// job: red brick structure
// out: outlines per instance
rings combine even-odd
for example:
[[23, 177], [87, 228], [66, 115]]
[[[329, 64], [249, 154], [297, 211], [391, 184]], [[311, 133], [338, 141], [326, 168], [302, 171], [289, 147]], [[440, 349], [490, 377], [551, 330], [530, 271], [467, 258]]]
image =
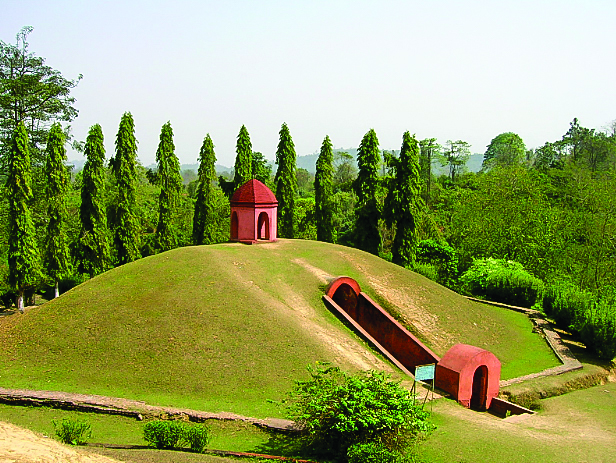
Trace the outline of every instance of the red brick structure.
[[494, 354], [478, 347], [464, 344], [457, 344], [449, 350], [437, 365], [435, 383], [437, 387], [449, 393], [460, 403], [466, 407], [476, 410], [485, 410], [489, 409], [493, 398], [498, 395], [501, 368], [501, 364]]
[[418, 365], [436, 364], [434, 386], [448, 393], [463, 406], [477, 410], [485, 410], [489, 408], [493, 399], [498, 395], [501, 365], [498, 359], [490, 352], [480, 348], [463, 344], [454, 345], [441, 359], [366, 294], [362, 292], [358, 283], [350, 277], [339, 277], [330, 283], [323, 298], [326, 305], [339, 314], [379, 350], [405, 373], [412, 375]]
[[240, 186], [233, 195], [230, 202], [231, 210], [231, 227], [230, 240], [250, 244], [262, 241], [271, 242], [277, 240], [277, 208], [278, 202], [270, 189], [259, 180], [253, 179]]

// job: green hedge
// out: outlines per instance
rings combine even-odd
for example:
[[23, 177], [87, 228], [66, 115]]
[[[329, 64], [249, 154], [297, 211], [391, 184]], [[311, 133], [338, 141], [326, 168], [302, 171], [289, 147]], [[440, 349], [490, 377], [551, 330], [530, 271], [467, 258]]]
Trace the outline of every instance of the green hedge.
[[204, 424], [191, 424], [181, 421], [165, 421], [160, 420], [148, 422], [144, 427], [144, 439], [151, 445], [159, 449], [180, 449], [188, 446], [193, 452], [200, 453], [204, 451], [209, 439], [209, 430]]
[[542, 281], [526, 271], [520, 263], [508, 260], [488, 258], [475, 260], [471, 266], [460, 278], [460, 286], [463, 293], [497, 302], [524, 307], [531, 307], [541, 298], [544, 290], [544, 285]]
[[559, 327], [570, 331], [577, 336], [586, 345], [587, 349], [602, 359], [611, 360], [616, 356], [616, 290], [613, 286], [604, 288], [596, 295], [580, 288], [568, 281], [560, 281], [550, 284], [543, 299], [543, 311], [552, 318]]

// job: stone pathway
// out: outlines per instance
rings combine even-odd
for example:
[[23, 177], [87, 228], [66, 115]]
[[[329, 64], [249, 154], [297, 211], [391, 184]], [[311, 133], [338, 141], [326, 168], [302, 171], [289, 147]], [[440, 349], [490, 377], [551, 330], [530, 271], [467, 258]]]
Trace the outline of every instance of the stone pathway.
[[562, 363], [562, 365], [544, 370], [540, 372], [500, 381], [500, 387], [504, 387], [528, 380], [546, 376], [559, 375], [571, 371], [582, 369], [583, 365], [576, 359], [570, 350], [563, 342], [559, 334], [553, 330], [551, 324], [544, 319], [544, 314], [537, 310], [520, 307], [468, 297], [467, 299], [477, 302], [520, 312], [526, 314], [535, 326], [535, 331], [542, 335], [555, 354]]
[[96, 395], [91, 395], [60, 392], [0, 388], [0, 402], [15, 405], [40, 406], [117, 415], [132, 417], [140, 421], [146, 417], [156, 418], [171, 417], [188, 417], [190, 421], [200, 422], [211, 419], [222, 420], [233, 420], [242, 421], [260, 427], [280, 431], [292, 432], [297, 430], [293, 421], [273, 418], [259, 419], [226, 412], [215, 413], [179, 408], [156, 406], [150, 405], [140, 401]]

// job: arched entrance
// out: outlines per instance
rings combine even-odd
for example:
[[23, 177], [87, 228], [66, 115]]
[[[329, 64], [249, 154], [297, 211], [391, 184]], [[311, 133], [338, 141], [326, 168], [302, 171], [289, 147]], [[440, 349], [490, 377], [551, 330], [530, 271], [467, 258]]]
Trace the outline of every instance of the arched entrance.
[[257, 228], [257, 240], [270, 240], [270, 223], [268, 214], [265, 212], [261, 212], [258, 217]]
[[473, 376], [472, 391], [470, 402], [470, 408], [474, 410], [486, 410], [488, 377], [488, 371], [487, 366], [483, 365], [476, 369]]
[[345, 312], [351, 314], [355, 313], [357, 307], [358, 301], [358, 297], [355, 291], [349, 284], [343, 283], [336, 289], [334, 294], [332, 298]]
[[239, 229], [238, 217], [237, 212], [234, 211], [232, 214], [231, 221], [231, 240], [237, 240], [238, 238], [238, 227]]

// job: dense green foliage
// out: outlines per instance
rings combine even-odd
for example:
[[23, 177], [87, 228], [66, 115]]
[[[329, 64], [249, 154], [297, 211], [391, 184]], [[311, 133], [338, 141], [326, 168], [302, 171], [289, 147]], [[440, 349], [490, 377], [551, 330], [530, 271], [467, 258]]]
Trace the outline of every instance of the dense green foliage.
[[276, 153], [276, 159], [277, 169], [274, 181], [275, 185], [275, 195], [278, 202], [278, 236], [284, 238], [295, 238], [295, 232], [294, 214], [295, 204], [295, 197], [297, 190], [296, 163], [296, 156], [294, 144], [289, 130], [287, 124], [283, 122], [279, 134], [279, 141]]
[[199, 162], [197, 195], [193, 221], [193, 244], [198, 245], [216, 243], [215, 234], [216, 224], [215, 220], [216, 216], [215, 192], [213, 183], [216, 178], [216, 172], [215, 167], [216, 159], [213, 142], [209, 134], [207, 134], [200, 149]]
[[84, 445], [92, 435], [91, 426], [87, 421], [69, 419], [65, 418], [60, 422], [53, 421], [53, 423], [56, 435], [64, 444], [73, 445]]
[[181, 421], [159, 421], [151, 421], [145, 424], [143, 433], [144, 439], [148, 443], [158, 449], [181, 449], [187, 446], [194, 452], [202, 454], [209, 439], [209, 431], [206, 425], [202, 424], [192, 424]]
[[520, 263], [508, 260], [488, 258], [475, 260], [470, 268], [460, 277], [461, 290], [468, 294], [494, 301], [522, 307], [531, 307], [540, 299], [543, 293], [544, 285], [542, 281], [526, 271]]
[[599, 357], [611, 361], [616, 355], [616, 289], [612, 286], [607, 286], [597, 295], [587, 290], [581, 289], [569, 281], [561, 280], [553, 283], [548, 287], [542, 303], [544, 312], [555, 320], [558, 326], [575, 334], [586, 344], [587, 348], [593, 352]]
[[48, 205], [47, 212], [48, 220], [44, 248], [44, 269], [46, 274], [54, 283], [56, 289], [55, 298], [59, 295], [57, 289], [59, 280], [66, 278], [70, 275], [72, 264], [68, 246], [68, 240], [66, 234], [66, 197], [69, 186], [70, 176], [64, 164], [66, 160], [66, 151], [64, 147], [64, 136], [60, 124], [56, 123], [52, 125], [47, 142], [44, 172], [46, 179], [46, 198]]
[[[418, 263], [433, 266], [434, 276], [432, 279], [448, 287], [452, 288], [457, 284], [458, 268], [458, 258], [456, 250], [452, 247], [446, 244], [440, 243], [432, 239], [420, 241], [417, 246], [416, 255]], [[424, 272], [418, 272], [427, 276]], [[417, 271], [416, 267], [412, 268]]]
[[484, 153], [483, 168], [487, 169], [499, 166], [511, 166], [519, 164], [525, 160], [526, 152], [526, 147], [520, 136], [511, 132], [507, 132], [499, 135], [493, 139], [488, 146], [486, 152]]
[[131, 112], [126, 112], [122, 117], [116, 139], [116, 156], [109, 161], [117, 184], [117, 200], [114, 205], [113, 221], [112, 219], [114, 238], [115, 261], [118, 266], [140, 258], [139, 245], [139, 229], [135, 212], [136, 200], [137, 167], [136, 163], [137, 143], [134, 133], [134, 122]]
[[81, 76], [75, 81], [65, 79], [60, 72], [46, 65], [44, 58], [36, 56], [28, 51], [27, 36], [34, 30], [30, 25], [22, 28], [16, 36], [16, 44], [8, 44], [0, 39], [0, 166], [5, 169], [12, 133], [22, 122], [28, 131], [34, 164], [42, 165], [42, 150], [47, 140], [51, 123], [55, 121], [72, 121], [79, 113], [74, 107], [75, 98], [70, 96], [70, 92], [77, 84]]
[[234, 171], [235, 173], [233, 181], [233, 192], [241, 186], [248, 181], [252, 179], [252, 145], [249, 134], [245, 126], [243, 124], [237, 137], [236, 150], [236, 155]]
[[159, 250], [166, 251], [172, 249], [178, 246], [178, 234], [176, 220], [179, 198], [182, 188], [182, 179], [180, 173], [179, 161], [175, 153], [175, 146], [173, 142], [173, 132], [169, 121], [161, 128], [160, 140], [156, 154], [156, 160], [158, 164], [158, 169], [157, 176], [160, 187], [159, 204], [159, 217], [156, 229], [156, 245]]
[[314, 181], [315, 199], [315, 219], [317, 231], [317, 239], [321, 241], [329, 242], [333, 243], [335, 232], [333, 221], [333, 206], [332, 202], [333, 190], [333, 158], [332, 145], [328, 135], [323, 141], [318, 159], [316, 165], [316, 173]]
[[382, 207], [377, 197], [379, 182], [379, 171], [381, 160], [378, 139], [375, 130], [371, 129], [364, 136], [358, 150], [358, 164], [359, 170], [358, 175], [353, 184], [353, 188], [357, 196], [355, 229], [354, 236], [356, 248], [378, 255], [381, 242], [379, 231], [379, 221]]
[[25, 290], [33, 287], [40, 281], [40, 261], [38, 249], [35, 237], [35, 232], [30, 205], [32, 198], [29, 149], [27, 131], [22, 121], [14, 130], [9, 155], [9, 169], [5, 187], [9, 201], [8, 210], [9, 227], [8, 250], [8, 284], [17, 290], [17, 305], [19, 310], [23, 312], [23, 303]]
[[387, 224], [396, 226], [392, 247], [392, 262], [402, 266], [410, 266], [414, 262], [417, 244], [416, 235], [416, 224], [420, 211], [423, 206], [420, 195], [421, 191], [419, 156], [419, 145], [415, 137], [407, 131], [404, 135], [399, 158], [388, 157], [388, 163], [395, 173], [388, 186], [388, 193], [385, 200], [384, 213]]
[[83, 169], [81, 189], [81, 202], [79, 212], [81, 229], [77, 245], [78, 270], [92, 277], [105, 271], [110, 267], [111, 260], [109, 244], [109, 232], [107, 226], [107, 216], [105, 204], [105, 170], [104, 166], [105, 156], [103, 133], [100, 124], [95, 124], [90, 128], [84, 150], [86, 161]]
[[[333, 458], [337, 461], [347, 461], [347, 452], [353, 445], [375, 443], [391, 451], [401, 451], [406, 449], [409, 442], [420, 433], [429, 430], [428, 414], [409, 391], [401, 387], [399, 383], [391, 380], [387, 374], [375, 371], [361, 372], [354, 375], [343, 372], [338, 368], [317, 363], [315, 367], [309, 368], [311, 378], [306, 381], [298, 381], [289, 396], [287, 407], [289, 417], [302, 426], [302, 438], [306, 449], [315, 454]], [[354, 453], [360, 449], [351, 450], [352, 459]]]

